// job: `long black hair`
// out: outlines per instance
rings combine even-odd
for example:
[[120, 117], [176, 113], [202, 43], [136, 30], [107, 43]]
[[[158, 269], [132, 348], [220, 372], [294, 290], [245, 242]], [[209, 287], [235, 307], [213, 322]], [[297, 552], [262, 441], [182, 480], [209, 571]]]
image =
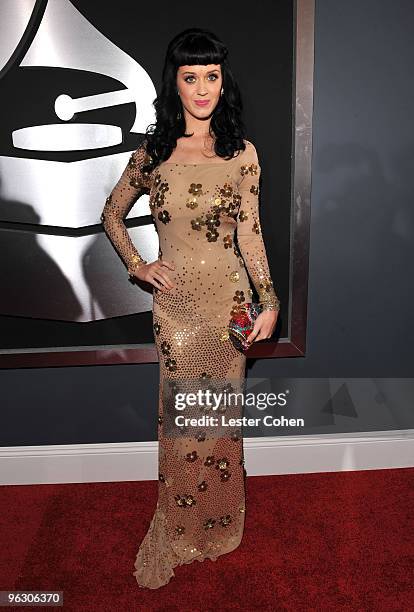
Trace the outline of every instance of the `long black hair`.
[[211, 117], [210, 126], [210, 134], [215, 137], [214, 148], [217, 155], [226, 159], [232, 159], [236, 151], [244, 150], [245, 129], [242, 118], [242, 102], [239, 88], [228, 63], [228, 50], [219, 38], [210, 31], [199, 28], [189, 28], [175, 36], [168, 45], [162, 76], [162, 84], [160, 93], [153, 103], [156, 113], [156, 123], [148, 126], [145, 137], [145, 148], [152, 161], [144, 169], [150, 171], [161, 162], [168, 159], [176, 146], [177, 138], [193, 136], [185, 133], [185, 121], [182, 103], [177, 91], [177, 70], [181, 65], [197, 65], [220, 64], [221, 68], [223, 93], [220, 97]]

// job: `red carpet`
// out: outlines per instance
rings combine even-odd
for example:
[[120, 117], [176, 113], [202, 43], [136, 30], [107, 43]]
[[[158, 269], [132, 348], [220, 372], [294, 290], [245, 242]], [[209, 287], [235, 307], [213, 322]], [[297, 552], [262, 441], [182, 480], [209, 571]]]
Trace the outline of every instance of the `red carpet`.
[[414, 468], [404, 469], [247, 478], [246, 530], [239, 549], [214, 561], [180, 566], [169, 584], [156, 591], [139, 589], [132, 574], [136, 551], [149, 525], [156, 503], [157, 482], [136, 482], [16, 486], [0, 486], [0, 538], [2, 550], [0, 573], [0, 590], [64, 590], [64, 611], [144, 611], [160, 610], [167, 612], [225, 610], [312, 611], [414, 611]]

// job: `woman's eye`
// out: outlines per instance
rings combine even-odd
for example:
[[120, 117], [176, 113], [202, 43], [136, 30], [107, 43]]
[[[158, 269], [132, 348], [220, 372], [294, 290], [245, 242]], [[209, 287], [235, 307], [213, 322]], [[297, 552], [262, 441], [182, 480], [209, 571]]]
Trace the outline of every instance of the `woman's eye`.
[[[211, 80], [217, 80], [218, 76], [217, 74], [212, 74], [207, 77]], [[185, 77], [185, 82], [189, 83], [194, 82], [189, 80], [190, 79], [195, 79], [195, 77], [191, 76], [187, 76], [189, 77]], [[210, 79], [210, 77], [213, 77], [213, 79]]]

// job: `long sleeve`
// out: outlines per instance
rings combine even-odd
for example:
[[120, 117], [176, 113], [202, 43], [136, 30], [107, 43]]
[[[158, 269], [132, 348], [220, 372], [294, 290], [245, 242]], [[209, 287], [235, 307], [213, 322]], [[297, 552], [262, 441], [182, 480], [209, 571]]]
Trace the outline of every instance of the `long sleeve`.
[[246, 141], [246, 147], [240, 169], [241, 179], [239, 185], [239, 191], [241, 199], [237, 222], [237, 238], [239, 249], [245, 263], [247, 270], [257, 292], [264, 310], [279, 310], [280, 303], [274, 289], [271, 277], [260, 223], [259, 202], [259, 180], [261, 171], [256, 150], [252, 142]]
[[140, 265], [147, 263], [142, 257], [134, 245], [125, 225], [124, 220], [130, 209], [140, 195], [149, 189], [150, 183], [150, 175], [142, 170], [144, 164], [148, 163], [149, 157], [142, 143], [137, 150], [132, 153], [127, 164], [118, 181], [107, 198], [101, 216], [102, 225], [107, 235], [117, 250], [120, 256], [130, 273]]

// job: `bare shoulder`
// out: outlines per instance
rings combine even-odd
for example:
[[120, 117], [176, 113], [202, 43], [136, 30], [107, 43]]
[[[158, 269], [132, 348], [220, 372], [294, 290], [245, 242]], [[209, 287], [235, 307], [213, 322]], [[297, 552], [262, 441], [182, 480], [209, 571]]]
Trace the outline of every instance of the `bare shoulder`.
[[246, 146], [244, 153], [249, 159], [252, 158], [252, 159], [256, 158], [257, 160], [257, 151], [255, 146], [251, 140], [246, 140], [244, 137], [243, 141]]
[[252, 141], [245, 139], [243, 139], [244, 144], [245, 142], [246, 148], [246, 149], [250, 148], [251, 149], [255, 149], [255, 147]]
[[253, 142], [246, 139], [244, 139], [244, 144], [245, 142], [246, 147], [243, 153], [246, 160], [247, 161], [251, 163], [255, 163], [257, 164], [259, 163], [257, 150]]

